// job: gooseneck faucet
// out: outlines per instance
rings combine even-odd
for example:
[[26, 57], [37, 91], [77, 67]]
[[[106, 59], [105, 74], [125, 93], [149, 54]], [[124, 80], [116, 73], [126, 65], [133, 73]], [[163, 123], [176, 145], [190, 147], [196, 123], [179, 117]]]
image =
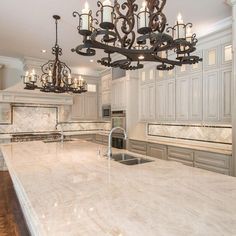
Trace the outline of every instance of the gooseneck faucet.
[[108, 144], [108, 152], [107, 154], [108, 158], [111, 158], [112, 154], [112, 135], [115, 130], [119, 129], [123, 131], [124, 135], [124, 139], [126, 140], [127, 138], [127, 134], [125, 130], [123, 128], [119, 127], [115, 127], [110, 131], [109, 135]]

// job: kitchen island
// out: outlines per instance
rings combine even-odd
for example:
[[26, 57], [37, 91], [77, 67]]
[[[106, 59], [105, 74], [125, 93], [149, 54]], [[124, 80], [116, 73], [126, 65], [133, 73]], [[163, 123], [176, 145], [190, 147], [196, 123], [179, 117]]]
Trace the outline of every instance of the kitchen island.
[[106, 150], [105, 146], [80, 140], [62, 143], [44, 143], [40, 141], [20, 143], [3, 144], [1, 148], [23, 211], [28, 225], [32, 235], [43, 235], [58, 236], [62, 235], [97, 236], [103, 235], [120, 236], [181, 236], [185, 235], [198, 236], [231, 236], [236, 235], [236, 178], [185, 166], [179, 163], [150, 158], [154, 160], [154, 162], [131, 166], [126, 165], [107, 159], [102, 155]]

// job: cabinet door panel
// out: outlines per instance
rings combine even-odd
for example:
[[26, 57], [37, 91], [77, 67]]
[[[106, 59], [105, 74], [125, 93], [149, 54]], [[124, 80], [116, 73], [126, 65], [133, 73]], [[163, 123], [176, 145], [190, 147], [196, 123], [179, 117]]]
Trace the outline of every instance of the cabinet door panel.
[[190, 87], [189, 92], [190, 90], [189, 109], [189, 116], [190, 120], [195, 121], [195, 120], [197, 121], [202, 119], [202, 98], [203, 94], [202, 77], [202, 73], [198, 73], [191, 76], [190, 83]]
[[73, 101], [74, 99], [74, 104], [72, 106], [72, 120], [73, 118], [76, 119], [83, 119], [85, 117], [84, 110], [84, 95], [76, 95], [75, 97], [74, 95]]
[[177, 116], [177, 120], [188, 120], [188, 116], [189, 116], [188, 112], [189, 106], [189, 79], [188, 77], [184, 77], [182, 78], [178, 78], [176, 81], [176, 106]]
[[204, 103], [203, 103], [205, 107], [204, 110], [204, 117], [205, 121], [219, 121], [219, 75], [218, 71], [213, 71], [205, 73], [204, 77], [205, 85], [205, 90]]
[[156, 86], [156, 116], [158, 121], [165, 120], [166, 114], [165, 116], [166, 110], [166, 100], [165, 98], [166, 96], [165, 81], [160, 81], [162, 82], [158, 82]]
[[88, 119], [97, 119], [97, 94], [91, 94], [87, 93], [84, 98], [85, 100], [84, 104], [85, 108], [84, 111], [85, 109], [85, 118]]
[[228, 122], [232, 121], [231, 120], [231, 104], [232, 94], [231, 90], [232, 80], [232, 69], [230, 68], [222, 71], [221, 72], [221, 79], [220, 83], [221, 93], [220, 99], [221, 109], [221, 121]]
[[166, 90], [165, 88], [166, 96], [166, 102], [165, 104], [166, 108], [165, 110], [166, 120], [170, 121], [174, 121], [175, 119], [175, 109], [176, 105], [175, 100], [176, 93], [175, 92], [175, 79], [170, 80], [166, 81]]
[[147, 146], [147, 155], [153, 157], [166, 160], [167, 158], [167, 148], [166, 146], [152, 143], [148, 143]]
[[141, 85], [140, 92], [140, 103], [139, 110], [140, 120], [142, 121], [146, 121], [147, 117], [147, 99], [148, 93], [146, 92], [148, 92], [147, 88], [149, 88], [145, 85], [143, 85], [142, 87]]
[[155, 120], [155, 84], [152, 84], [148, 85], [148, 105], [147, 103], [148, 107], [148, 120]]

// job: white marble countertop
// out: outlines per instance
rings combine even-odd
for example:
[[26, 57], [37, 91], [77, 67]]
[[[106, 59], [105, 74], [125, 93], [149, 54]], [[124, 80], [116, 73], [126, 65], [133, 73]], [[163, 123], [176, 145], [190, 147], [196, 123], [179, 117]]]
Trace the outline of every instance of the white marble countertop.
[[2, 150], [24, 212], [33, 235], [66, 236], [74, 235], [85, 236], [179, 236], [187, 235], [196, 236], [231, 236], [236, 235], [236, 178], [185, 166], [178, 163], [161, 160], [134, 166], [128, 166], [106, 159], [98, 154], [101, 148], [103, 153], [107, 147], [84, 141], [77, 141], [62, 143], [45, 143], [37, 141], [29, 143], [14, 143], [2, 145]]
[[130, 139], [134, 140], [147, 142], [154, 143], [171, 146], [185, 148], [202, 151], [204, 151], [222, 154], [228, 155], [232, 155], [232, 145], [228, 144], [212, 143], [208, 142], [194, 141], [189, 140], [173, 139], [161, 137], [153, 137], [149, 136], [151, 137], [130, 137]]

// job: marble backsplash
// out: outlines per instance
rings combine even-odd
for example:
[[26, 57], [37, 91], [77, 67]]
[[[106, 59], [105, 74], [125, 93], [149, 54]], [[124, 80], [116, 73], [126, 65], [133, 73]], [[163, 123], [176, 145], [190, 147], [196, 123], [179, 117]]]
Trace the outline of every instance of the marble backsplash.
[[232, 128], [229, 126], [213, 126], [207, 125], [209, 126], [191, 125], [186, 125], [160, 124], [148, 124], [147, 128], [147, 132], [148, 136], [164, 137], [190, 140], [208, 142], [219, 143], [232, 144]]
[[[36, 133], [51, 132], [56, 131], [56, 125], [58, 122], [65, 121], [64, 118], [65, 114], [65, 109], [61, 107], [53, 106], [41, 106], [14, 104], [16, 105], [12, 105], [12, 124], [0, 124], [0, 134], [25, 133]], [[63, 131], [73, 131], [94, 130], [110, 130], [110, 123], [104, 122], [64, 122], [63, 125]]]

